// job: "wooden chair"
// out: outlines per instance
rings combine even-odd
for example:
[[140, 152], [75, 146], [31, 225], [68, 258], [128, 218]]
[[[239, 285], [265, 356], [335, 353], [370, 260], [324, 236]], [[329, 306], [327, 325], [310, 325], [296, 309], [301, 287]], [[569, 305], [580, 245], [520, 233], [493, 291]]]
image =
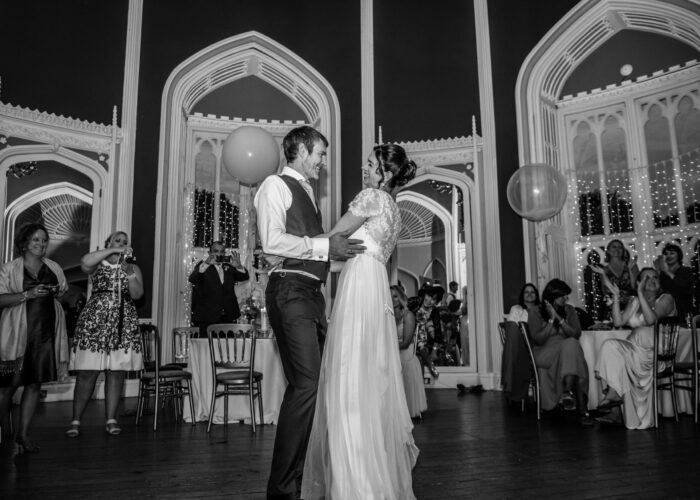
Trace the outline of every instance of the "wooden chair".
[[529, 336], [528, 324], [524, 322], [519, 322], [520, 330], [527, 348], [529, 358], [530, 362], [531, 372], [530, 384], [532, 388], [534, 398], [536, 403], [537, 419], [540, 420], [541, 416], [540, 384], [538, 370], [535, 361]]
[[172, 401], [176, 418], [183, 413], [184, 396], [189, 396], [189, 401], [192, 419], [192, 425], [196, 424], [193, 400], [191, 392], [191, 384], [192, 374], [176, 366], [160, 366], [160, 341], [157, 326], [149, 324], [141, 324], [140, 329], [144, 368], [139, 376], [139, 386], [136, 419], [137, 426], [142, 417], [144, 408], [148, 405], [148, 400], [152, 394], [155, 398], [153, 431], [156, 431], [157, 427], [159, 407], [168, 399]]
[[700, 377], [698, 366], [699, 358], [700, 354], [698, 350], [698, 333], [700, 330], [700, 315], [696, 315], [691, 322], [691, 335], [692, 357], [691, 361], [675, 363], [674, 378], [675, 389], [691, 391], [693, 413], [696, 425], [698, 421], [698, 400]]
[[231, 323], [233, 324], [218, 324], [210, 325], [207, 330], [212, 372], [212, 394], [207, 433], [210, 430], [214, 415], [216, 398], [224, 397], [224, 425], [228, 424], [228, 398], [232, 395], [247, 395], [249, 399], [252, 430], [255, 434], [256, 426], [254, 403], [257, 398], [260, 422], [261, 426], [264, 422], [263, 416], [262, 385], [263, 373], [254, 370], [257, 333], [253, 325]]
[[677, 403], [676, 398], [674, 377], [678, 337], [681, 324], [681, 319], [676, 317], [668, 317], [657, 320], [654, 326], [654, 339], [653, 362], [652, 368], [653, 374], [654, 425], [658, 428], [658, 413], [659, 409], [658, 396], [658, 391], [663, 390], [671, 391], [671, 395], [674, 415], [676, 422], [678, 421]]
[[182, 368], [186, 368], [188, 364], [189, 360], [190, 339], [198, 337], [199, 331], [199, 327], [177, 327], [172, 330], [172, 350], [173, 362], [168, 365]]

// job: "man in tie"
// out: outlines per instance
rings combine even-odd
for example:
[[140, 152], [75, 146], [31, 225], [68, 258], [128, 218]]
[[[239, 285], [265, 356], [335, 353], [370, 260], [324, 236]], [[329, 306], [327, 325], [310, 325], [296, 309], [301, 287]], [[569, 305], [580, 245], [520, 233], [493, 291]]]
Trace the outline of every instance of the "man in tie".
[[336, 234], [329, 237], [315, 237], [323, 233], [321, 215], [309, 179], [316, 180], [325, 164], [328, 141], [321, 133], [309, 126], [292, 129], [282, 141], [287, 165], [279, 175], [271, 175], [263, 181], [254, 200], [260, 239], [264, 253], [281, 257], [281, 263], [270, 272], [266, 293], [266, 304], [271, 326], [276, 338], [283, 367], [288, 383], [280, 410], [267, 493], [267, 499], [294, 499], [299, 497], [305, 455], [314, 415], [322, 347], [327, 327], [324, 296], [321, 289], [327, 277], [330, 260], [346, 260], [363, 251], [362, 240], [349, 240], [346, 234]]
[[189, 282], [193, 284], [192, 297], [192, 318], [194, 326], [200, 326], [200, 337], [206, 337], [208, 325], [218, 323], [232, 323], [241, 316], [234, 286], [236, 282], [249, 280], [249, 273], [241, 264], [239, 256], [235, 251], [231, 256], [225, 256], [225, 248], [222, 242], [216, 241], [211, 244], [209, 254], [206, 260], [197, 263], [189, 277]]

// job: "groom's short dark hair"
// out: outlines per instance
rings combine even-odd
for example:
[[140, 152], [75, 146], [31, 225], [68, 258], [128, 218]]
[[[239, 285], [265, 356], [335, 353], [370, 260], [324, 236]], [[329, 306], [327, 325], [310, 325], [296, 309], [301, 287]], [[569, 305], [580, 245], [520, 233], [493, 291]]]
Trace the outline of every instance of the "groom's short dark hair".
[[299, 145], [303, 143], [310, 154], [313, 150], [314, 146], [317, 142], [322, 142], [326, 148], [329, 143], [325, 136], [317, 130], [309, 126], [302, 126], [293, 129], [287, 134], [283, 140], [283, 149], [287, 163], [293, 162], [297, 157]]

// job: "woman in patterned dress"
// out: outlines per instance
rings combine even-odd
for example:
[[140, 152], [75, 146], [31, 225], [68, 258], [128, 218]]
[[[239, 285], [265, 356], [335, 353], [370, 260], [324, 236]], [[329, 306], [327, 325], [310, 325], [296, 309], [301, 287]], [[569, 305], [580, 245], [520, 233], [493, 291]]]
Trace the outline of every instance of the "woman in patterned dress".
[[0, 416], [6, 416], [14, 394], [19, 386], [24, 386], [20, 407], [20, 415], [16, 440], [18, 453], [28, 452], [34, 453], [40, 449], [28, 436], [29, 427], [39, 400], [42, 382], [54, 381], [67, 374], [68, 346], [63, 310], [56, 298], [67, 290], [66, 279], [59, 265], [45, 257], [49, 241], [47, 230], [43, 225], [33, 223], [22, 227], [18, 232], [15, 242], [17, 258], [3, 265], [0, 271], [0, 306], [2, 313], [0, 320]]
[[111, 435], [118, 435], [121, 431], [116, 419], [117, 410], [123, 387], [125, 372], [139, 370], [143, 365], [137, 314], [133, 300], [138, 299], [143, 295], [142, 273], [132, 260], [123, 256], [131, 253], [127, 233], [117, 230], [105, 241], [105, 249], [92, 252], [82, 257], [81, 269], [89, 275], [92, 284], [91, 295], [78, 320], [71, 353], [70, 369], [77, 371], [73, 405], [73, 420], [65, 435], [76, 438], [80, 433], [80, 420], [94, 389], [98, 375], [105, 371], [105, 431]]

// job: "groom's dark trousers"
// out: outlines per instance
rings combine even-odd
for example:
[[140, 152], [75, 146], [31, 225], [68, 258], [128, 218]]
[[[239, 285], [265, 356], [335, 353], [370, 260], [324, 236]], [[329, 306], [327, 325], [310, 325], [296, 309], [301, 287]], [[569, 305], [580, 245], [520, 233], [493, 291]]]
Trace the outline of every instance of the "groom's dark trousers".
[[300, 491], [304, 460], [314, 416], [322, 349], [327, 327], [325, 312], [325, 300], [321, 290], [322, 281], [299, 274], [281, 272], [271, 274], [266, 290], [266, 304], [272, 329], [275, 335], [285, 375], [288, 382], [279, 415], [270, 475], [267, 487], [267, 499], [295, 499]]

